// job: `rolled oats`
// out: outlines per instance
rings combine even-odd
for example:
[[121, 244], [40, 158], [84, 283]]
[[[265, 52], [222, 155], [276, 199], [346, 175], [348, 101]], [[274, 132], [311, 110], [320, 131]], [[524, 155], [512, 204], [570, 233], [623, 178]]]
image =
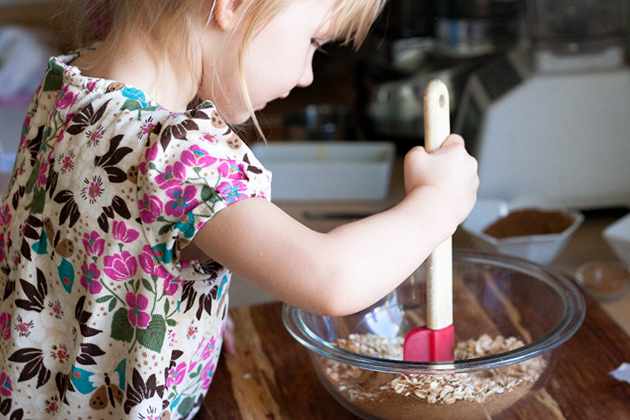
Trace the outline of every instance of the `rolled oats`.
[[[458, 401], [465, 401], [482, 403], [492, 396], [511, 391], [526, 383], [533, 384], [547, 365], [541, 356], [523, 362], [490, 370], [467, 373], [442, 375], [423, 375], [405, 374], [395, 375], [391, 378], [385, 374], [376, 374], [372, 380], [376, 383], [356, 383], [363, 371], [359, 368], [325, 358], [325, 374], [336, 384], [338, 390], [347, 392], [351, 401], [374, 400], [384, 393], [392, 391], [400, 395], [418, 398], [432, 404], [453, 404]], [[333, 343], [343, 349], [374, 357], [396, 360], [402, 360], [404, 339], [400, 337], [392, 339], [371, 334], [352, 334], [346, 339], [340, 339]], [[470, 340], [458, 343], [454, 349], [455, 359], [463, 360], [492, 355], [516, 349], [525, 345], [522, 341], [514, 337], [506, 338], [499, 336], [493, 338], [488, 335], [483, 335], [476, 340]]]

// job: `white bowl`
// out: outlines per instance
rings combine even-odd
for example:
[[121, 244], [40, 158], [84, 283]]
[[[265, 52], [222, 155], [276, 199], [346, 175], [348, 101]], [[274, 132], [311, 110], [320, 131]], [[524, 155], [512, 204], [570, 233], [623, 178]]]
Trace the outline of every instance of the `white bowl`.
[[376, 201], [386, 199], [389, 191], [391, 171], [395, 155], [395, 144], [384, 141], [288, 141], [263, 144], [259, 143], [252, 145], [251, 149], [266, 169], [272, 172], [272, 201]]
[[[481, 250], [511, 255], [545, 265], [553, 261], [566, 244], [571, 236], [583, 221], [584, 217], [581, 213], [574, 211], [569, 211], [553, 202], [536, 199], [520, 199], [510, 202], [494, 199], [479, 199], [466, 220], [462, 223], [462, 228], [471, 235], [475, 247]], [[562, 210], [573, 218], [573, 223], [561, 233], [510, 237], [498, 239], [482, 232], [484, 229], [507, 215], [512, 211], [526, 208], [544, 210]]]
[[623, 217], [606, 228], [603, 232], [604, 239], [611, 248], [618, 258], [626, 264], [626, 266], [630, 267], [630, 214]]

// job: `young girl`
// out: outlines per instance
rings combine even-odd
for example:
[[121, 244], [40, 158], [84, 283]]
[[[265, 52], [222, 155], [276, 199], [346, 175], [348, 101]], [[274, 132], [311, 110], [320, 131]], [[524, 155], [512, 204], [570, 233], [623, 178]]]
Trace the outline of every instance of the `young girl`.
[[420, 146], [408, 153], [405, 163], [406, 198], [392, 209], [323, 234], [309, 230], [270, 203], [270, 176], [230, 127], [244, 122], [273, 99], [286, 97], [292, 89], [312, 83], [311, 59], [320, 45], [335, 40], [360, 45], [384, 0], [90, 0], [90, 4], [111, 18], [111, 29], [102, 44], [74, 55], [52, 58], [26, 118], [13, 180], [0, 212], [1, 271], [0, 412], [11, 419], [191, 419], [207, 393], [219, 357], [228, 305], [228, 291], [231, 270], [287, 303], [321, 314], [342, 315], [363, 309], [395, 288], [462, 222], [474, 204], [478, 182], [474, 160], [466, 153], [460, 136], [450, 136], [441, 149], [429, 155]]

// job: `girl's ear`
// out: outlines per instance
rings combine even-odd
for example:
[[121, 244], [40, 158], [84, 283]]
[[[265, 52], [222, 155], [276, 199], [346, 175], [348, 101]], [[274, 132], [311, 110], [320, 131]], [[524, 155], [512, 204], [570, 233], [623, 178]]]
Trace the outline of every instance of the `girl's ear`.
[[237, 0], [216, 0], [215, 4], [214, 13], [214, 17], [219, 26], [222, 30], [226, 30], [230, 29], [232, 23], [234, 18], [234, 13], [236, 5]]

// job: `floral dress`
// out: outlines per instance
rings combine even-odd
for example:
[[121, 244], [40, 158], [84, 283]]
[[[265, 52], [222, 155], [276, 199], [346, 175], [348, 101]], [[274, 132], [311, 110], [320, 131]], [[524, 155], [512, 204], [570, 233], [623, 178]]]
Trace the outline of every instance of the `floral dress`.
[[113, 81], [86, 77], [68, 63], [77, 56], [53, 58], [26, 117], [11, 184], [0, 210], [0, 413], [11, 419], [190, 419], [197, 412], [211, 382], [217, 364], [228, 305], [229, 271], [216, 262], [180, 261], [179, 254], [206, 221], [227, 205], [248, 197], [269, 197], [271, 176], [221, 118], [210, 101], [185, 113], [173, 113], [159, 106], [138, 89]]

